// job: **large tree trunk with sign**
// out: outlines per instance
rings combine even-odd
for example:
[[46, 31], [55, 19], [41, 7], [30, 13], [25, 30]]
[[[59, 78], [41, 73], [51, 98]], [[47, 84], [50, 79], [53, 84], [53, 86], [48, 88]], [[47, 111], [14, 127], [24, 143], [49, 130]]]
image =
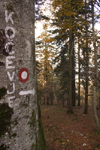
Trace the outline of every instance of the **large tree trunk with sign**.
[[45, 150], [46, 146], [43, 131], [41, 119], [40, 109], [37, 98], [36, 73], [35, 75], [35, 44], [34, 39], [35, 41], [34, 34], [34, 0], [15, 0], [17, 1], [11, 0], [4, 0], [0, 2], [0, 82], [0, 138], [0, 149], [6, 150]]

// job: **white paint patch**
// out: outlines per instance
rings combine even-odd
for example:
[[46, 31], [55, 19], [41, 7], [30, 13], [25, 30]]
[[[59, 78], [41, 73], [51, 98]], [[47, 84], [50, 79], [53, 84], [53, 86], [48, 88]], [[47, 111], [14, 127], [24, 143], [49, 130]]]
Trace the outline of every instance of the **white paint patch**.
[[10, 41], [11, 42], [7, 42], [5, 46], [6, 52], [9, 53], [9, 47], [10, 45], [14, 46], [14, 43]]
[[26, 79], [28, 75], [26, 71], [23, 71], [21, 75], [22, 80], [23, 79]]
[[15, 99], [15, 96], [10, 96], [12, 97], [8, 97], [8, 101], [9, 107], [12, 107], [12, 103], [13, 103], [11, 100]]
[[14, 13], [15, 12], [11, 12], [8, 16], [8, 12], [9, 11], [5, 10], [5, 20], [8, 24], [9, 19], [13, 25], [14, 23], [14, 22], [12, 18], [12, 16]]
[[11, 69], [15, 68], [15, 66], [11, 66], [12, 63], [13, 65], [13, 61], [11, 61], [11, 59], [15, 59], [15, 56], [7, 56], [6, 59], [6, 69]]
[[30, 41], [29, 41], [25, 39], [26, 47], [26, 48], [24, 49], [29, 50], [31, 49], [31, 45]]
[[[10, 26], [6, 26], [5, 30], [5, 34], [7, 38], [8, 41], [7, 42], [5, 45], [6, 52], [10, 55], [16, 54], [15, 53], [15, 51], [11, 51], [10, 53], [10, 45], [11, 47], [12, 45], [11, 50], [14, 45], [13, 40], [13, 39], [15, 36], [15, 30], [14, 28]], [[11, 94], [15, 94], [15, 83], [11, 81], [15, 80], [14, 79], [15, 74], [15, 70], [14, 72], [13, 70], [11, 74], [8, 70], [7, 73], [9, 79], [11, 83], [10, 82], [10, 86], [12, 86], [12, 91], [9, 91], [9, 88], [7, 91], [8, 96], [10, 93], [10, 97], [8, 97], [8, 101], [9, 107], [12, 107], [13, 100], [12, 102], [11, 100], [15, 99], [15, 96], [11, 96]], [[13, 64], [14, 58], [15, 60], [15, 56], [7, 56], [6, 59], [6, 70], [10, 69], [14, 69], [15, 67]], [[5, 19], [6, 23], [11, 22], [13, 25], [14, 23], [14, 21], [12, 17], [14, 13], [15, 12], [10, 12], [8, 15], [8, 10], [5, 10]]]
[[7, 94], [14, 94], [15, 92], [15, 83], [13, 83], [12, 86], [13, 86], [13, 90], [11, 92], [8, 90], [7, 89]]
[[[8, 39], [13, 39], [15, 36], [15, 29], [12, 27], [6, 27], [5, 30], [5, 34]], [[10, 36], [8, 33], [8, 31], [11, 31], [12, 33]]]
[[11, 75], [8, 71], [7, 74], [8, 76], [10, 81], [13, 81], [14, 80], [15, 72], [13, 71]]
[[21, 91], [20, 90], [19, 95], [24, 95], [33, 94], [34, 97], [35, 92], [34, 88], [33, 90]]
[[15, 54], [15, 51], [12, 51], [8, 54], [11, 55]]

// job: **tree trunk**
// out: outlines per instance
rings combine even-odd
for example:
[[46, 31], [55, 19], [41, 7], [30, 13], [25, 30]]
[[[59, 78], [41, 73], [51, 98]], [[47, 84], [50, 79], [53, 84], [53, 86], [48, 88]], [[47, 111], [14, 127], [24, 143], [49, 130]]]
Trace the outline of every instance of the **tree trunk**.
[[[54, 89], [51, 94], [50, 99], [51, 97], [51, 105], [53, 105], [54, 97]], [[51, 88], [53, 89], [53, 87]]]
[[[72, 103], [74, 107], [76, 105], [75, 96], [75, 56], [74, 47], [73, 45], [73, 50], [72, 61], [72, 92], [73, 90], [72, 95]], [[74, 36], [73, 38], [72, 41], [73, 39], [73, 43], [74, 45]]]
[[35, 27], [34, 22], [34, 0], [15, 0], [17, 1], [11, 0], [4, 0], [0, 2], [0, 36], [0, 42], [3, 41], [2, 45], [2, 49], [0, 49], [2, 53], [2, 58], [5, 65], [0, 67], [0, 77], [2, 84], [0, 84], [0, 88], [3, 87], [7, 88], [7, 93], [4, 99], [0, 100], [0, 149], [15, 150], [46, 150], [46, 146], [43, 131], [41, 119], [40, 110], [39, 104], [37, 98], [36, 78], [35, 69], [35, 42], [34, 31]]
[[96, 45], [95, 38], [94, 25], [94, 4], [93, 0], [91, 0], [92, 6], [92, 24], [93, 36], [93, 40], [94, 54], [94, 60], [95, 64], [93, 65], [95, 65], [94, 72], [94, 79], [93, 92], [93, 108], [95, 123], [96, 121], [97, 131], [99, 131], [100, 133], [100, 126], [97, 114], [96, 105], [96, 90], [97, 86], [96, 88], [97, 84], [98, 71], [97, 68], [97, 54]]
[[87, 5], [86, 0], [85, 1], [85, 12], [86, 26], [86, 57], [85, 55], [86, 59], [86, 70], [85, 68], [86, 73], [86, 77], [85, 82], [86, 82], [85, 87], [85, 103], [84, 114], [88, 114], [88, 61], [89, 63], [88, 56], [88, 32], [87, 19]]
[[96, 123], [97, 129], [97, 131], [100, 131], [100, 127], [99, 120], [97, 115], [96, 104], [96, 86], [93, 86], [93, 106], [94, 118]]
[[100, 92], [99, 95], [99, 101], [98, 99], [99, 103], [99, 110], [100, 108]]
[[47, 95], [47, 105], [49, 105], [49, 97]]
[[63, 97], [62, 101], [62, 105], [64, 108], [64, 106], [65, 101]]
[[72, 60], [73, 52], [74, 44], [73, 40], [74, 42], [73, 37], [73, 33], [70, 33], [69, 39], [70, 37], [69, 44], [69, 100], [68, 105], [69, 103], [68, 112], [69, 113], [73, 113], [73, 109], [72, 100], [72, 91], [73, 93], [72, 88]]
[[88, 76], [86, 76], [86, 81], [85, 94], [85, 103], [84, 114], [88, 114]]
[[78, 43], [78, 106], [80, 106], [80, 51], [79, 40]]
[[51, 105], [53, 105], [53, 96], [51, 100]]

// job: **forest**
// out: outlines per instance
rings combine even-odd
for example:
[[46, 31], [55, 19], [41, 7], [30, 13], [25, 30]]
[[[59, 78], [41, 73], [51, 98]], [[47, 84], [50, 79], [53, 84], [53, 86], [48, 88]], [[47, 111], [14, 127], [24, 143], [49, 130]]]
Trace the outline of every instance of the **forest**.
[[[38, 83], [39, 99], [41, 106], [42, 119], [46, 138], [48, 150], [57, 150], [88, 149], [100, 149], [100, 121], [99, 123], [100, 115], [100, 28], [96, 28], [100, 23], [100, 0], [41, 0], [39, 1], [35, 1], [35, 12], [36, 39], [36, 70]], [[71, 143], [70, 139], [65, 138], [66, 142], [61, 138], [68, 131], [63, 131], [63, 128], [70, 130], [74, 137], [70, 136], [69, 137], [75, 144]], [[83, 142], [83, 145], [79, 146], [80, 145], [79, 141], [83, 141], [83, 137], [88, 139], [87, 143]], [[76, 131], [71, 128], [71, 124], [76, 126], [76, 128], [82, 131]], [[58, 135], [61, 129], [62, 128], [62, 136]], [[64, 122], [67, 120], [69, 124]], [[39, 28], [40, 27], [43, 29], [39, 30]], [[74, 142], [76, 137], [76, 143]], [[39, 33], [37, 35], [37, 30]], [[80, 138], [75, 136], [80, 136]], [[86, 125], [86, 127], [82, 126]], [[83, 131], [83, 133], [80, 132]]]

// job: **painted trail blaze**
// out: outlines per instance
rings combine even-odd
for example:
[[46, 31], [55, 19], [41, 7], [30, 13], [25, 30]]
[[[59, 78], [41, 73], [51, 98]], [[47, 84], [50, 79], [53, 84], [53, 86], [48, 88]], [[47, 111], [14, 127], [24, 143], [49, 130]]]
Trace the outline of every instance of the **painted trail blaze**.
[[35, 42], [34, 33], [35, 35], [34, 28], [34, 1], [28, 0], [16, 0], [18, 1], [10, 0], [0, 1], [0, 78], [1, 84], [0, 82], [0, 87], [4, 92], [0, 91], [0, 149], [7, 150], [45, 150], [46, 148], [42, 125], [39, 105], [37, 99], [36, 85], [35, 62]]

